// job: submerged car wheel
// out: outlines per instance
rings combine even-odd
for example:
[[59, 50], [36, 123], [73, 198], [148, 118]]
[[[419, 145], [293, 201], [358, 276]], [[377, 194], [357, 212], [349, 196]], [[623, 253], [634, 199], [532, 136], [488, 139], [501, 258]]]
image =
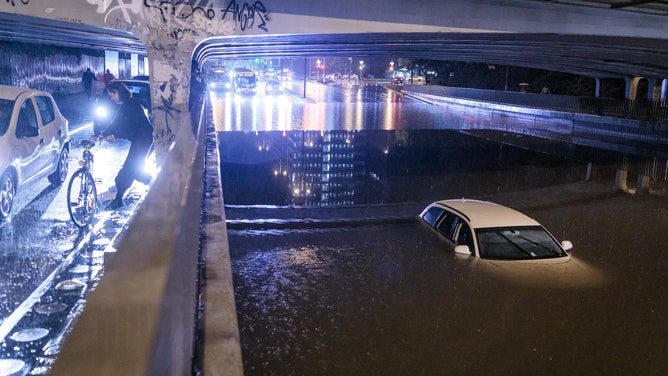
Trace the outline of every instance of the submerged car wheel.
[[68, 151], [65, 147], [61, 152], [59, 158], [57, 170], [52, 174], [48, 176], [50, 183], [55, 187], [59, 186], [66, 180], [68, 172]]
[[0, 180], [0, 218], [4, 218], [8, 217], [11, 212], [13, 204], [14, 197], [16, 192], [16, 187], [14, 178], [12, 174], [8, 172], [5, 172]]

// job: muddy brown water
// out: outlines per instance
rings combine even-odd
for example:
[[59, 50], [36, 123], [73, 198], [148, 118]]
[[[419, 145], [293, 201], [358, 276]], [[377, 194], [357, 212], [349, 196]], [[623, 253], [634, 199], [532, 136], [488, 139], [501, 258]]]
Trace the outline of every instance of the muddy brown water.
[[660, 375], [668, 373], [668, 306], [666, 295], [668, 207], [665, 197], [591, 193], [569, 201], [570, 190], [556, 186], [547, 191], [538, 189], [532, 202], [531, 193], [486, 197], [518, 207], [543, 223], [559, 240], [568, 239], [576, 245], [572, 253], [575, 272], [503, 270], [480, 261], [456, 256], [417, 223], [316, 230], [291, 230], [249, 234], [239, 231], [229, 234], [245, 375], [482, 375], [539, 374]]

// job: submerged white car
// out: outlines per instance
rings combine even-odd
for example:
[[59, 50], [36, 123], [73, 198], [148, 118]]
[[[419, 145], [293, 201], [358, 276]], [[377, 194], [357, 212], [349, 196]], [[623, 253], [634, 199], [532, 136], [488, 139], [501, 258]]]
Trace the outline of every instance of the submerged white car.
[[457, 199], [437, 201], [427, 206], [419, 216], [427, 227], [447, 243], [453, 247], [456, 253], [469, 255], [483, 259], [500, 260], [552, 260], [562, 262], [570, 258], [566, 251], [572, 248], [572, 243], [568, 241], [559, 242], [541, 225], [537, 221], [518, 211], [505, 206], [489, 202], [476, 200]]
[[0, 219], [8, 217], [12, 210], [15, 194], [28, 184], [47, 176], [52, 185], [57, 186], [61, 185], [67, 177], [68, 167], [69, 144], [68, 121], [63, 117], [51, 95], [45, 92], [31, 89], [0, 85]]

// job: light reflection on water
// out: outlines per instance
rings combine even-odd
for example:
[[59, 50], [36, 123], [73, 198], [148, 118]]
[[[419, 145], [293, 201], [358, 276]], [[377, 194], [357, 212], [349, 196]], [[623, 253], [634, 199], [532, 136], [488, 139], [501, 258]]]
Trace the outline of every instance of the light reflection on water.
[[[416, 111], [410, 116], [404, 115], [412, 108], [418, 109], [424, 105], [413, 101], [405, 101], [403, 96], [395, 92], [386, 91], [376, 86], [362, 86], [346, 89], [342, 98], [329, 99], [320, 97], [309, 92], [309, 98], [302, 98], [297, 95], [267, 96], [218, 96], [210, 91], [210, 98], [213, 104], [213, 119], [217, 131], [270, 131], [301, 130], [305, 131], [338, 130], [357, 131], [371, 128], [388, 130], [421, 128], [425, 124], [439, 124], [438, 128], [447, 127], [446, 115], [437, 111]], [[377, 104], [384, 103], [383, 107]]]
[[345, 206], [435, 200], [451, 197], [469, 197], [580, 180], [584, 174], [585, 162], [557, 157], [500, 144], [452, 130], [416, 130], [404, 131], [365, 130], [351, 131], [222, 132], [218, 134], [223, 187], [226, 205]]

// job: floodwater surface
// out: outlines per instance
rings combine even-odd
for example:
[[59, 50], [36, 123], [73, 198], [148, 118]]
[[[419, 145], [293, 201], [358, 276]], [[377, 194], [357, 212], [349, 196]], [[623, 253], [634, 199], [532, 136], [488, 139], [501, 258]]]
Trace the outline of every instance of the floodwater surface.
[[638, 197], [621, 194], [568, 203], [568, 199], [550, 190], [551, 196], [567, 202], [556, 207], [544, 200], [545, 206], [526, 210], [547, 225], [557, 238], [571, 240], [575, 245], [568, 269], [523, 270], [522, 265], [507, 265], [505, 271], [485, 261], [458, 257], [418, 224], [375, 225], [323, 230], [286, 230], [263, 233], [231, 232], [230, 241], [238, 316], [246, 375], [348, 375], [535, 374], [630, 374], [659, 375], [668, 372], [665, 351], [668, 345], [668, 308], [665, 278], [668, 262], [664, 252], [668, 217], [665, 200], [654, 197]]
[[[219, 133], [223, 187], [245, 375], [661, 375], [668, 374], [668, 292], [666, 287], [668, 208], [665, 195], [635, 195], [612, 189], [619, 158], [592, 149], [580, 150], [574, 145], [540, 148], [545, 140], [527, 139], [518, 147], [455, 130], [439, 131], [441, 124], [423, 124], [426, 129], [384, 129], [378, 121], [363, 129], [336, 130], [327, 121], [312, 132], [305, 125], [297, 131], [268, 127], [269, 132], [238, 130]], [[559, 240], [572, 241], [571, 261], [556, 265], [491, 262], [457, 255], [416, 220], [418, 214], [432, 200], [461, 197], [494, 201], [518, 209], [542, 223]], [[411, 114], [400, 111], [389, 117], [405, 125]], [[587, 162], [597, 160], [588, 171]]]

